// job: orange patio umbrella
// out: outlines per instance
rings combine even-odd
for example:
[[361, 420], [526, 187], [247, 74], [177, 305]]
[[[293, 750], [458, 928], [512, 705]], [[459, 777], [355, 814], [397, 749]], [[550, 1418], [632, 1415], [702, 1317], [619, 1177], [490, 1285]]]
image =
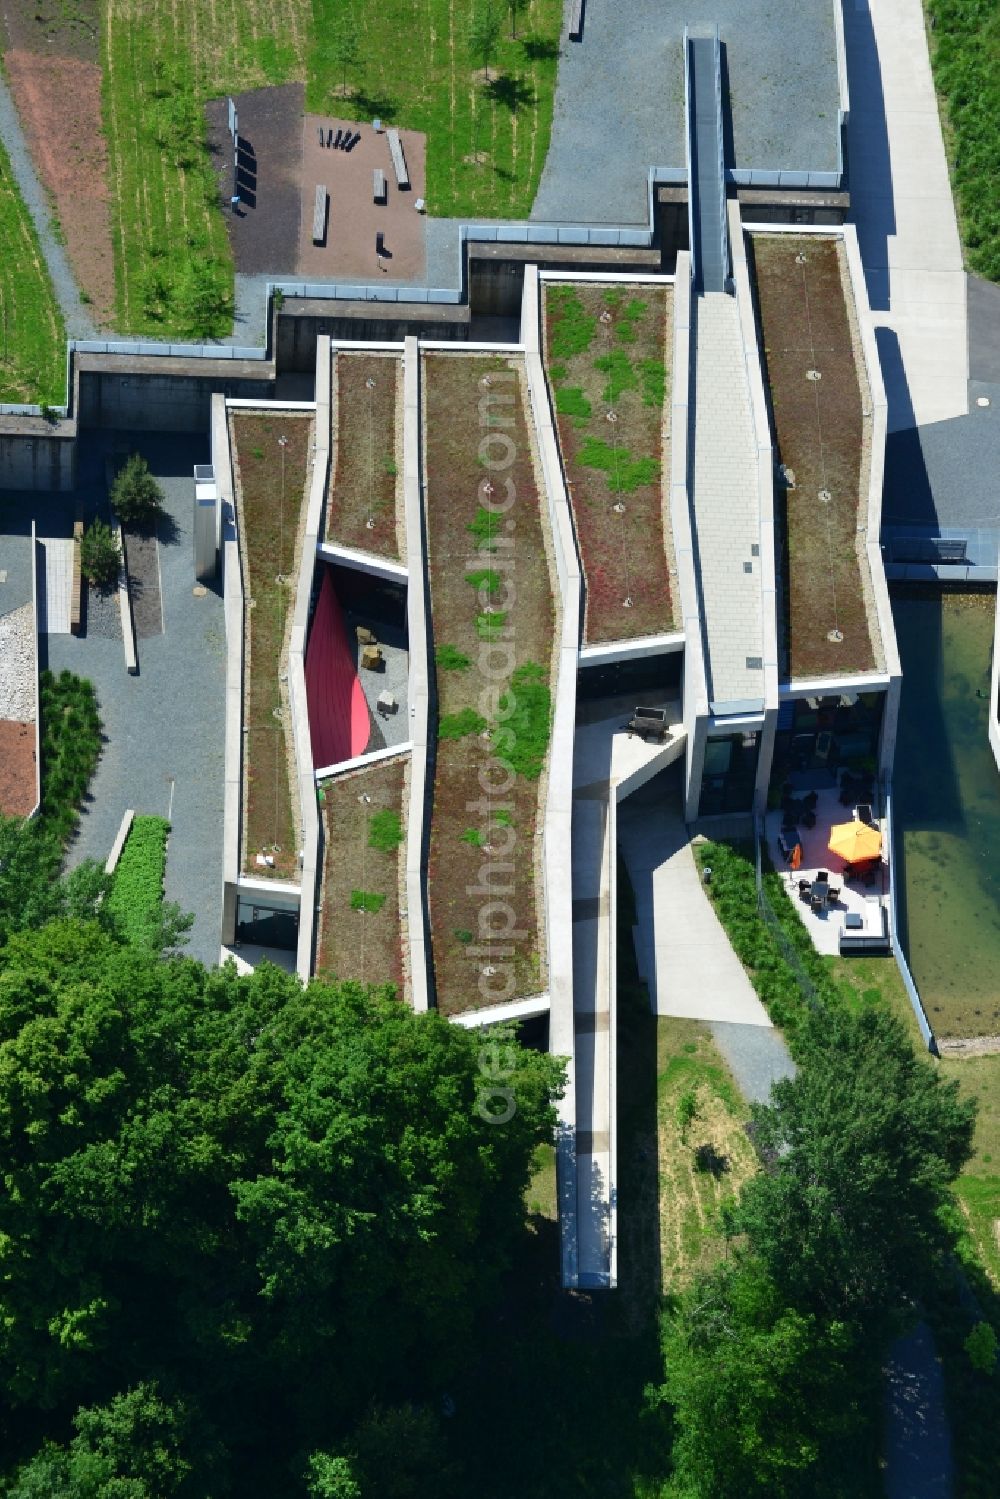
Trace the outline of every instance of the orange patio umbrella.
[[801, 843], [796, 843], [792, 850], [789, 862], [789, 866], [792, 871], [796, 871], [801, 866], [802, 860], [802, 848]]
[[850, 863], [861, 863], [878, 857], [881, 852], [882, 840], [879, 830], [861, 821], [853, 821], [832, 826], [828, 843], [828, 849]]

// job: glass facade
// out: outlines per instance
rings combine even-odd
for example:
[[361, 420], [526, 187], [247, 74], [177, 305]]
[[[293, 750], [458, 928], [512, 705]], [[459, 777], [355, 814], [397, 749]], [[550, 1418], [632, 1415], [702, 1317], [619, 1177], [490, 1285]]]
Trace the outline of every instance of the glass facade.
[[706, 742], [699, 805], [699, 817], [729, 813], [744, 813], [752, 811], [760, 744], [760, 732], [756, 730], [709, 738]]
[[772, 778], [772, 783], [780, 782], [792, 771], [829, 771], [833, 776], [843, 765], [855, 770], [875, 771], [885, 697], [883, 692], [837, 694], [783, 701], [779, 709]]

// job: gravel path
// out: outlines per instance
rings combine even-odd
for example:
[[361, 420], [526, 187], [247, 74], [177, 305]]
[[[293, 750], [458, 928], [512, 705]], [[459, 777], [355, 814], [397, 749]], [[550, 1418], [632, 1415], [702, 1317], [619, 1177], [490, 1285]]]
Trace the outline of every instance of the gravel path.
[[25, 604], [0, 618], [0, 719], [24, 722], [35, 721], [35, 685], [36, 663], [33, 610], [31, 604]]
[[96, 338], [97, 331], [85, 305], [81, 303], [79, 292], [64, 249], [55, 237], [45, 192], [37, 177], [19, 119], [5, 79], [0, 73], [0, 133], [9, 157], [13, 173], [34, 222], [56, 295], [61, 308], [69, 337]]

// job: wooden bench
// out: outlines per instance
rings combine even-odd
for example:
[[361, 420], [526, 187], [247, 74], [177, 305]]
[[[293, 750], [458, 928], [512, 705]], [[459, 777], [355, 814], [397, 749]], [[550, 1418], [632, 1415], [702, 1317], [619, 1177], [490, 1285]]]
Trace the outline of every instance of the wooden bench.
[[585, 0], [571, 0], [571, 5], [568, 38], [575, 41], [582, 41]]
[[315, 200], [312, 239], [314, 245], [324, 245], [326, 237], [328, 194], [325, 185], [317, 185], [315, 193]]
[[374, 169], [373, 176], [373, 199], [376, 204], [384, 204], [387, 200], [387, 187], [385, 174], [383, 170], [379, 169]]
[[398, 130], [388, 129], [387, 136], [391, 157], [398, 187], [408, 189], [410, 185], [403, 151]]

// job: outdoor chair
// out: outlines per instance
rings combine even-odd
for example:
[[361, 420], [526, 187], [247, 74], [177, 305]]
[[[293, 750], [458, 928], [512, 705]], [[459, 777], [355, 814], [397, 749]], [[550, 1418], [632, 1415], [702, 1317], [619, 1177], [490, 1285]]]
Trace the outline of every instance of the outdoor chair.
[[824, 870], [818, 870], [816, 877], [816, 881], [820, 883], [824, 883], [828, 881], [829, 877], [828, 871]]
[[859, 821], [871, 827], [875, 826], [871, 806], [866, 803], [859, 803], [856, 808], [856, 816]]
[[836, 888], [831, 886], [828, 888], [827, 897], [828, 903], [835, 903], [839, 901], [841, 896], [841, 888]]

